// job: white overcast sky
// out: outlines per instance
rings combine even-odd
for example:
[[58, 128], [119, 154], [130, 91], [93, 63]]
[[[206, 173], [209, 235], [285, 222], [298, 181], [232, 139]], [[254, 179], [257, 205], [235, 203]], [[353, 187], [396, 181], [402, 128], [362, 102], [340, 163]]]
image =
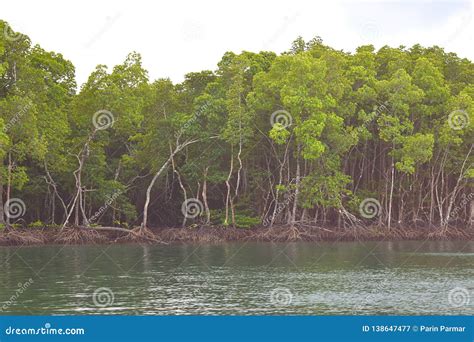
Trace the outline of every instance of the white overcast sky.
[[171, 0], [165, 1], [147, 0], [0, 0], [0, 18], [9, 22], [13, 29], [26, 34], [45, 49], [61, 53], [75, 65], [78, 84], [84, 83], [97, 64], [106, 64], [110, 68], [122, 62], [129, 52], [136, 51], [142, 54], [144, 66], [149, 72], [150, 80], [167, 76], [176, 82], [182, 81], [185, 73], [207, 69], [213, 70], [225, 51], [240, 52], [244, 50], [257, 52], [263, 50], [282, 52], [288, 49], [292, 41], [300, 35], [307, 40], [317, 35], [321, 36], [326, 44], [338, 49], [353, 51], [359, 45], [371, 43], [378, 47], [387, 44], [391, 46], [421, 44], [425, 46], [438, 45], [461, 56], [474, 60], [474, 36], [473, 0], [443, 1], [434, 0], [364, 1], [264, 0]]

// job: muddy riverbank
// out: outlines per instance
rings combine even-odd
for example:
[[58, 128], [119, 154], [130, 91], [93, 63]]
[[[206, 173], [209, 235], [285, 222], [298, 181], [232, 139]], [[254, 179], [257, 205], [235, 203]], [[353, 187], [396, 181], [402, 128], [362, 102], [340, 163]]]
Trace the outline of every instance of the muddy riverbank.
[[112, 227], [80, 228], [22, 228], [8, 229], [0, 232], [0, 245], [29, 245], [64, 244], [114, 244], [136, 242], [161, 243], [165, 244], [176, 243], [216, 243], [230, 241], [292, 242], [301, 241], [344, 241], [399, 240], [474, 240], [474, 228], [451, 228], [444, 230], [432, 228], [396, 228], [388, 229], [374, 226], [361, 229], [350, 229], [330, 228], [314, 226], [298, 227], [279, 226], [270, 228], [262, 227], [247, 229], [216, 227], [210, 227], [184, 228], [158, 228], [150, 229], [145, 236], [138, 235], [131, 231], [120, 228], [116, 230]]

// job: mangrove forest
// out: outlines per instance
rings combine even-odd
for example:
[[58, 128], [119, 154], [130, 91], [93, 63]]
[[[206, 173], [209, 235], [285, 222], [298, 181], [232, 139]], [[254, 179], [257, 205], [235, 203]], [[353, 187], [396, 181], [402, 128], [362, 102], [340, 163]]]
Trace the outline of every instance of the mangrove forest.
[[215, 70], [190, 71], [179, 84], [166, 78], [150, 80], [138, 52], [131, 52], [121, 64], [111, 67], [98, 65], [83, 85], [76, 84], [74, 65], [59, 52], [47, 51], [32, 42], [25, 32], [18, 33], [4, 21], [0, 21], [0, 223], [0, 241], [11, 244], [16, 239], [31, 241], [39, 238], [27, 233], [39, 229], [59, 242], [78, 241], [85, 236], [108, 232], [132, 239], [159, 240], [153, 230], [172, 227], [174, 234], [206, 228], [207, 234], [231, 234], [244, 237], [257, 230], [262, 237], [275, 231], [291, 240], [313, 232], [350, 232], [355, 235], [374, 228], [380, 235], [423, 231], [440, 238], [454, 231], [462, 237], [471, 235], [474, 221], [474, 64], [438, 46], [360, 46], [353, 52], [338, 50], [326, 45], [319, 36], [307, 41], [299, 37], [283, 52], [225, 52]]

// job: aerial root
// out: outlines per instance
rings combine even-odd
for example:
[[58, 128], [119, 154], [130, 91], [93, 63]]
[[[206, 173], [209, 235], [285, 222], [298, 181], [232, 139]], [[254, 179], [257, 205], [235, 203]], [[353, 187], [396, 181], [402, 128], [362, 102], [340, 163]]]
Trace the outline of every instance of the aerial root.
[[440, 228], [428, 234], [428, 238], [435, 239], [454, 238], [469, 239], [470, 235], [468, 231], [460, 229], [456, 227], [443, 227], [445, 228]]
[[57, 236], [54, 241], [57, 243], [66, 244], [88, 244], [92, 243], [93, 244], [107, 241], [107, 237], [101, 234], [97, 231], [90, 228], [73, 227], [71, 228], [65, 228], [61, 230]]
[[288, 234], [288, 241], [297, 241], [301, 240], [301, 233], [299, 229], [295, 226], [291, 226], [289, 229]]
[[130, 230], [131, 231], [127, 235], [121, 238], [117, 239], [117, 241], [131, 242], [150, 243], [166, 243], [160, 239], [149, 229], [145, 227], [137, 227]]
[[39, 244], [44, 243], [45, 240], [43, 234], [34, 234], [33, 232], [25, 231], [18, 231], [13, 229], [9, 229], [3, 237], [2, 239], [9, 244], [18, 245], [26, 245]]

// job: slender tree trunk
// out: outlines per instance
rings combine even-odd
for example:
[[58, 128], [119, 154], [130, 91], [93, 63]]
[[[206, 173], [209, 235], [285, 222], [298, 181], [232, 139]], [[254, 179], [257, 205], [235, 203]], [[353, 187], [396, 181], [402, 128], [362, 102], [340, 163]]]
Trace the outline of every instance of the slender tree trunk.
[[7, 202], [10, 200], [11, 192], [12, 172], [12, 164], [11, 151], [9, 151], [8, 156], [8, 172], [7, 185], [7, 189], [6, 198]]
[[53, 189], [53, 207], [52, 222], [54, 225], [55, 213], [55, 201], [54, 199], [57, 197], [59, 199], [63, 209], [63, 217], [64, 217], [69, 214], [68, 213], [67, 207], [64, 200], [63, 199], [59, 194], [58, 190], [57, 189], [57, 185], [54, 181], [49, 171], [46, 160], [45, 162], [44, 160], [44, 166], [46, 174], [44, 178], [47, 183]]
[[392, 156], [391, 167], [391, 182], [389, 199], [388, 216], [387, 226], [389, 231], [391, 229], [392, 209], [393, 200], [394, 182], [394, 161]]
[[148, 209], [150, 201], [151, 193], [151, 191], [155, 183], [158, 178], [167, 167], [170, 162], [172, 157], [170, 156], [168, 159], [157, 172], [156, 172], [149, 185], [146, 192], [146, 198], [143, 211], [143, 220], [141, 228], [144, 229], [148, 228], [147, 227], [148, 221]]
[[294, 225], [296, 222], [296, 216], [297, 206], [299, 195], [300, 174], [300, 158], [301, 146], [299, 143], [297, 147], [296, 164], [296, 172], [295, 189], [295, 193], [293, 205], [292, 214], [291, 224]]
[[[121, 168], [121, 161], [119, 161], [116, 172], [115, 171], [114, 180], [116, 181], [118, 180]], [[116, 220], [116, 211], [115, 207], [113, 207], [112, 214], [112, 225], [114, 225]], [[120, 218], [119, 219], [120, 221]]]
[[82, 193], [84, 190], [82, 184], [81, 178], [82, 172], [85, 162], [89, 155], [89, 146], [95, 136], [97, 129], [93, 130], [84, 145], [78, 154], [75, 156], [78, 161], [78, 167], [73, 173], [75, 179], [76, 193], [73, 200], [71, 201], [71, 205], [70, 212], [66, 216], [65, 222], [63, 223], [62, 228], [66, 226], [72, 213], [75, 212], [75, 219], [74, 217], [75, 226], [80, 226], [79, 217], [79, 211], [80, 209], [83, 216], [83, 223], [87, 225], [88, 222], [83, 205], [83, 198]]
[[[75, 221], [75, 226], [79, 226], [79, 206], [76, 200], [75, 202], [75, 206], [74, 208], [75, 216], [74, 223]], [[79, 202], [81, 198], [80, 193], [79, 191], [77, 195], [78, 196], [78, 200]]]
[[147, 189], [145, 202], [143, 210], [143, 219], [141, 227], [143, 229], [147, 229], [148, 221], [148, 208], [150, 203], [151, 191], [155, 183], [158, 178], [168, 166], [174, 156], [184, 148], [189, 145], [199, 141], [200, 140], [190, 140], [181, 144], [177, 143], [177, 145], [174, 150], [166, 161], [162, 166], [155, 174], [150, 183]]
[[234, 204], [239, 194], [239, 189], [241, 181], [241, 176], [242, 168], [243, 168], [241, 156], [242, 150], [242, 136], [240, 136], [239, 146], [239, 150], [237, 154], [237, 159], [239, 163], [239, 167], [237, 171], [237, 177], [235, 189], [231, 202], [232, 223], [235, 228], [236, 225], [235, 212], [235, 208]]
[[53, 192], [52, 196], [50, 192], [51, 200], [51, 216], [49, 221], [54, 225], [55, 223], [55, 213], [56, 207], [55, 209], [56, 203], [56, 198], [54, 193]]
[[[186, 201], [187, 203], [187, 192], [185, 187], [182, 181], [181, 176], [179, 172], [176, 167], [174, 160], [173, 155], [171, 144], [170, 145], [170, 150], [171, 162], [173, 170], [173, 171], [177, 176], [178, 182], [181, 189], [183, 193], [185, 203]], [[184, 228], [186, 225], [187, 220], [187, 216], [185, 215], [183, 215], [182, 227]]]
[[209, 168], [209, 166], [207, 166], [204, 171], [203, 180], [202, 196], [204, 204], [204, 207], [206, 215], [206, 220], [205, 222], [208, 226], [210, 223], [210, 211], [207, 198], [207, 176]]
[[470, 149], [463, 162], [460, 172], [453, 190], [451, 193], [447, 209], [446, 211], [445, 220], [442, 224], [443, 227], [447, 228], [453, 206], [460, 188], [460, 183], [464, 176], [464, 169], [467, 161], [472, 151], [473, 147], [473, 145], [471, 145]]
[[430, 202], [429, 221], [429, 226], [431, 227], [433, 226], [434, 210], [434, 203], [435, 205], [434, 198], [435, 179], [434, 170], [434, 164], [431, 168], [431, 172], [430, 189]]
[[231, 146], [231, 155], [230, 166], [228, 176], [226, 180], [227, 193], [226, 197], [225, 216], [225, 224], [227, 227], [229, 220], [229, 206], [232, 199], [230, 195], [231, 193], [231, 188], [230, 181], [233, 171], [233, 149]]
[[[279, 197], [280, 189], [278, 188], [282, 185], [283, 179], [283, 174], [284, 168], [288, 159], [287, 159], [291, 138], [290, 138], [285, 148], [285, 152], [283, 157], [283, 161], [279, 161], [279, 179], [278, 183], [279, 187], [278, 186], [276, 190], [274, 211], [273, 209], [273, 211], [271, 220], [270, 227], [272, 227], [275, 221], [277, 212], [278, 211], [279, 201]], [[276, 152], [275, 155], [277, 155]]]

